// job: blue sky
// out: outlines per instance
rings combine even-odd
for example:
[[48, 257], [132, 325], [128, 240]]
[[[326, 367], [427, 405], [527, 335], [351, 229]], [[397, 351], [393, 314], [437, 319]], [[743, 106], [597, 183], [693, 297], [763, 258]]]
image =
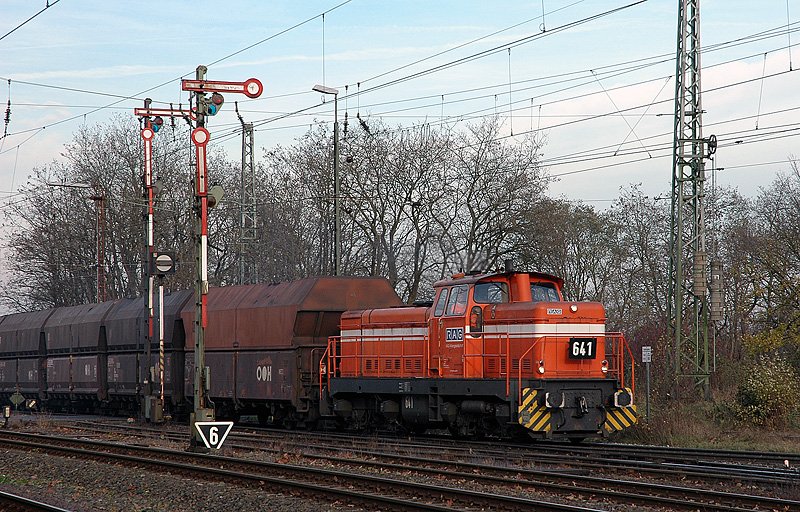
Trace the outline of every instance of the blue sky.
[[[241, 81], [254, 76], [265, 84], [265, 93], [256, 101], [228, 94], [224, 111], [209, 124], [213, 142], [238, 125], [232, 102], [237, 99], [246, 120], [257, 124], [256, 141], [258, 148], [290, 143], [316, 121], [331, 121], [332, 105], [327, 103], [300, 115], [260, 125], [275, 116], [320, 104], [320, 95], [309, 90], [319, 82], [351, 94], [340, 102], [340, 111], [370, 119], [380, 117], [391, 126], [426, 121], [461, 127], [483, 115], [500, 115], [508, 136], [540, 127], [546, 139], [543, 162], [558, 179], [550, 193], [604, 208], [623, 186], [639, 182], [648, 194], [670, 193], [671, 152], [656, 150], [653, 145], [671, 145], [677, 0], [650, 0], [634, 6], [635, 0], [440, 1], [372, 1], [254, 2], [61, 0], [0, 42], [0, 101], [4, 106], [10, 92], [12, 111], [9, 134], [0, 144], [0, 194], [13, 193], [32, 169], [59, 158], [79, 125], [102, 123], [115, 113], [131, 114], [147, 95], [157, 102], [187, 102], [178, 77], [192, 77], [197, 64], [210, 64], [207, 79]], [[753, 195], [780, 171], [789, 171], [788, 156], [799, 153], [796, 146], [799, 52], [790, 65], [789, 45], [800, 44], [800, 35], [793, 32], [800, 20], [800, 0], [702, 0], [702, 47], [715, 50], [703, 54], [704, 135], [717, 134], [721, 143], [716, 159], [718, 184], [738, 187], [745, 195]], [[43, 8], [47, 0], [2, 0], [0, 37]], [[371, 88], [529, 36], [530, 42], [467, 63], [370, 91]], [[238, 138], [214, 147], [238, 158]], [[764, 31], [775, 31], [771, 37], [751, 38]], [[120, 98], [109, 95], [136, 96], [109, 107]]]

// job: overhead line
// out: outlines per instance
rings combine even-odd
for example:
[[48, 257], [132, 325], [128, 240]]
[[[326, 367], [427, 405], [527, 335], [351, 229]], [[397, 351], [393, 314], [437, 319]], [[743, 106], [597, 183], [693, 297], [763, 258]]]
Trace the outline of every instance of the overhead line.
[[[611, 65], [597, 67], [596, 70], [608, 70], [603, 73], [604, 78], [619, 76], [628, 71], [635, 71], [674, 60], [674, 56], [670, 54], [664, 54], [628, 61]], [[771, 34], [771, 37], [778, 37], [784, 34], [775, 32], [783, 27], [778, 27], [752, 35], [713, 45], [707, 51], [716, 51], [727, 48], [729, 44], [734, 43], [741, 44], [741, 42], [765, 34]], [[592, 83], [585, 75], [576, 77], [549, 83], [543, 85], [555, 85], [581, 79], [585, 81], [573, 86], [563, 88], [546, 94], [550, 95]], [[516, 85], [553, 78], [573, 76], [588, 73], [587, 69], [514, 82]], [[373, 113], [369, 115], [378, 117], [393, 113], [412, 111], [417, 109], [439, 107], [441, 103], [437, 103]], [[368, 104], [366, 107], [408, 102], [422, 99], [439, 98], [443, 95], [437, 94]], [[705, 68], [713, 68], [740, 61], [762, 56], [764, 52], [756, 53], [716, 63]], [[481, 112], [494, 111], [493, 107], [486, 108], [458, 115], [452, 115], [440, 122], [430, 122], [431, 125], [442, 124], [456, 118], [463, 118]], [[451, 96], [479, 90], [506, 87], [507, 83], [444, 93]], [[443, 102], [448, 105], [494, 96], [492, 94]], [[625, 85], [612, 89], [615, 90], [666, 78], [666, 75], [656, 78]], [[566, 98], [539, 104], [543, 106], [563, 102]], [[768, 54], [786, 49], [786, 45], [768, 50]], [[567, 99], [576, 99], [589, 96], [596, 93], [589, 93], [577, 96], [573, 96]], [[642, 65], [626, 67], [619, 70], [613, 69], [622, 66], [627, 66], [641, 61]], [[532, 98], [526, 98], [513, 103], [527, 103]], [[541, 86], [534, 86], [529, 88], [517, 89], [518, 92], [537, 88]], [[654, 62], [646, 62], [654, 59], [662, 59]]]
[[[42, 128], [46, 128], [81, 118], [94, 113], [100, 110], [113, 107], [118, 104], [128, 99], [140, 99], [135, 97], [168, 84], [174, 80], [173, 79], [141, 92], [133, 96], [111, 95], [113, 94], [74, 89], [62, 88], [66, 90], [73, 90], [77, 92], [83, 92], [95, 94], [104, 95], [120, 98], [120, 100], [104, 106], [98, 107], [86, 113], [76, 115], [48, 125], [43, 126]], [[729, 44], [747, 41], [755, 37], [760, 37], [765, 35], [770, 37], [781, 36], [786, 33], [785, 30], [786, 25], [773, 29], [769, 29], [764, 31], [727, 42], [720, 43], [707, 47], [706, 51], [715, 51], [724, 47]], [[273, 35], [245, 48], [215, 61], [212, 64], [218, 63], [235, 55], [269, 40], [277, 36], [311, 21], [322, 16], [322, 14], [330, 12], [348, 3], [353, 0], [348, 0], [337, 5], [326, 11], [301, 22], [291, 27]], [[638, 61], [661, 57], [662, 56], [656, 56], [643, 59], [634, 60], [619, 64], [597, 67], [597, 70], [609, 67], [613, 67], [630, 63], [634, 63]], [[285, 115], [282, 115], [262, 121], [263, 124], [276, 121], [288, 117]], [[61, 89], [61, 86], [49, 86], [45, 84], [37, 84], [25, 82], [26, 83], [42, 87], [51, 87], [57, 89]], [[16, 135], [40, 129], [38, 127], [33, 129], [14, 133], [9, 135]], [[322, 105], [320, 104], [313, 107], [296, 111], [298, 113], [307, 111]], [[647, 0], [642, 0], [639, 2], [618, 8], [617, 10], [623, 9]], [[586, 71], [579, 71], [565, 74], [563, 76], [585, 72]], [[452, 101], [447, 104], [455, 103], [459, 101], [468, 101], [469, 99]], [[156, 103], [168, 104], [168, 102], [161, 101]], [[601, 16], [607, 13], [602, 13], [594, 16]], [[376, 87], [388, 86], [388, 84], [384, 84]], [[498, 51], [502, 51], [505, 46], [502, 46]], [[784, 30], [780, 33], [776, 33], [777, 30]], [[581, 23], [582, 19], [578, 21], [572, 23]], [[446, 93], [449, 95], [453, 95], [458, 93]], [[656, 63], [643, 65], [646, 66], [650, 65], [655, 65]], [[178, 78], [179, 79], [188, 75], [184, 75]], [[389, 113], [396, 112], [398, 111], [389, 111]], [[302, 94], [300, 93], [289, 93], [292, 94]], [[547, 77], [543, 77], [540, 79], [544, 79]], [[553, 75], [554, 77], [560, 75]], [[362, 93], [368, 91], [361, 91]], [[349, 96], [355, 95], [354, 93]], [[763, 52], [759, 54], [760, 56]]]
[[[403, 65], [360, 81], [357, 83], [362, 84], [401, 70], [464, 47], [474, 43], [518, 27], [526, 24], [532, 21], [544, 18], [545, 12], [541, 16], [537, 16], [507, 27], [460, 44], [442, 51]], [[579, 0], [572, 3], [549, 12], [547, 14], [553, 14], [581, 3], [586, 0]]]
[[325, 15], [351, 2], [353, 0], [345, 0], [339, 4], [323, 12], [298, 23], [274, 34], [257, 42], [214, 61], [207, 65], [208, 68], [230, 58], [246, 51], [297, 28]]
[[[137, 97], [157, 89], [174, 81], [179, 80], [191, 74], [191, 72], [172, 79], [171, 79], [152, 87], [129, 96], [119, 95], [111, 95], [111, 96], [120, 98], [119, 100], [83, 113], [44, 126], [37, 129], [43, 129], [61, 124], [90, 115], [104, 109], [112, 107], [117, 105], [123, 101], [139, 99]], [[261, 44], [287, 32], [305, 24], [323, 15], [339, 8], [351, 2], [353, 0], [345, 0], [345, 1], [319, 14], [305, 20], [246, 47], [214, 61], [208, 67], [219, 63], [231, 57]], [[8, 135], [15, 135], [31, 131], [30, 129], [22, 132], [17, 132]], [[169, 102], [157, 102], [155, 103], [168, 104]], [[61, 88], [57, 86], [48, 86], [55, 88]], [[104, 93], [94, 93], [97, 94], [106, 94]], [[35, 84], [41, 86], [45, 85]]]
[[57, 3], [61, 0], [53, 0], [52, 3], [48, 0], [46, 6], [38, 12], [2, 36], [0, 37], [0, 41], [1, 41], [14, 32], [38, 16]]
[[465, 57], [402, 77], [345, 96], [343, 99], [355, 96], [359, 94], [364, 94], [394, 85], [436, 72], [456, 66], [512, 48], [528, 43], [601, 18], [643, 3], [648, 0], [638, 0], [638, 1], [613, 9], [559, 26], [546, 32], [541, 32], [512, 41]]

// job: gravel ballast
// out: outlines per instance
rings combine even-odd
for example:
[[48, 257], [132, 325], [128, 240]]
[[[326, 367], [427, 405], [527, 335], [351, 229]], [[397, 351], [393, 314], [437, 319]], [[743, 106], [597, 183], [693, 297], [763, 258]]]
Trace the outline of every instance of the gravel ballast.
[[207, 482], [159, 472], [149, 472], [141, 468], [108, 465], [95, 462], [31, 452], [4, 450], [0, 460], [0, 489], [9, 492], [77, 512], [110, 511], [142, 512], [169, 511], [205, 511], [209, 512], [240, 511], [314, 512], [361, 509], [342, 503], [325, 502], [323, 497], [318, 501], [272, 493], [268, 488], [258, 489], [216, 482]]

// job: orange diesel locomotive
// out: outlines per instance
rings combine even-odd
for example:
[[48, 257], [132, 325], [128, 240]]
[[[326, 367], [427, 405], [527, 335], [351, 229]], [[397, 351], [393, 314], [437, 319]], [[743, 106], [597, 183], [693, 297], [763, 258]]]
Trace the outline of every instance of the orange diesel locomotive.
[[434, 303], [422, 306], [347, 311], [342, 315], [340, 336], [331, 337], [320, 365], [321, 415], [334, 416], [351, 429], [395, 424], [419, 433], [429, 428], [447, 428], [456, 436], [496, 435], [508, 438], [525, 432], [533, 437], [564, 437], [574, 440], [607, 434], [630, 426], [638, 420], [633, 399], [633, 358], [621, 334], [606, 332], [604, 306], [595, 302], [572, 302], [562, 299], [562, 279], [548, 274], [515, 272], [509, 268], [505, 272], [458, 274], [436, 283]]

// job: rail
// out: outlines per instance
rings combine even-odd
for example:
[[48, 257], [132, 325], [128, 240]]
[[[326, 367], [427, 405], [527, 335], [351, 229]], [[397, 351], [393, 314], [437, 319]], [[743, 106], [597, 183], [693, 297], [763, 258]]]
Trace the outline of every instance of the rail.
[[27, 498], [5, 491], [0, 491], [0, 509], [5, 510], [22, 510], [32, 512], [69, 512], [69, 510]]

